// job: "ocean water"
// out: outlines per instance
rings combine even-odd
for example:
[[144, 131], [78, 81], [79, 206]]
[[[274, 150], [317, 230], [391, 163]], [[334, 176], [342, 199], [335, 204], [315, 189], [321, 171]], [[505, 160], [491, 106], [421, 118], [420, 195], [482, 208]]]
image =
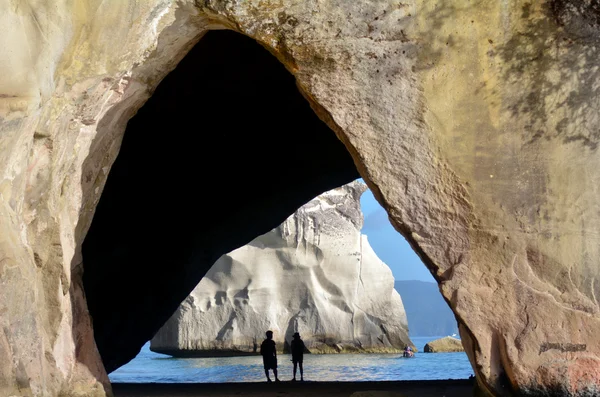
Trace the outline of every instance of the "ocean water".
[[[403, 380], [467, 379], [473, 372], [465, 353], [416, 353], [415, 358], [403, 358], [401, 354], [356, 354], [304, 355], [304, 375], [306, 381], [380, 381]], [[148, 342], [142, 349], [136, 358], [124, 366], [109, 374], [110, 381], [117, 383], [190, 383], [265, 382], [261, 356], [210, 358], [175, 358], [150, 351]], [[278, 370], [280, 379], [286, 381], [292, 379], [292, 370], [291, 355], [278, 355]], [[439, 337], [411, 337], [412, 341], [421, 352], [426, 343]]]

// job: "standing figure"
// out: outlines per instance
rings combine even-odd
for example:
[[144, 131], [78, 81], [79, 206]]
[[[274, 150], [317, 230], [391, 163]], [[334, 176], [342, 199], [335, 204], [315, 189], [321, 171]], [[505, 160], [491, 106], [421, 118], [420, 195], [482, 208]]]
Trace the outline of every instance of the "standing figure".
[[272, 369], [275, 377], [275, 381], [279, 383], [277, 368], [277, 364], [276, 345], [273, 339], [273, 332], [269, 330], [266, 333], [266, 339], [262, 343], [260, 347], [260, 352], [263, 357], [263, 361], [265, 373], [268, 382], [272, 382], [269, 373], [269, 369]]
[[299, 364], [301, 381], [304, 381], [303, 376], [303, 357], [305, 346], [298, 332], [293, 333], [293, 339], [291, 343], [291, 348], [293, 367], [293, 377], [292, 381], [296, 381], [297, 367]]

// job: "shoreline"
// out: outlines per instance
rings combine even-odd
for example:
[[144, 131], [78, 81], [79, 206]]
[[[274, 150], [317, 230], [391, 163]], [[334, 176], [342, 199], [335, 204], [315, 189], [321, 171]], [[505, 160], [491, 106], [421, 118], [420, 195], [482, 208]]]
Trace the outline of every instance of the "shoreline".
[[[183, 350], [157, 349], [155, 350], [150, 350], [154, 353], [166, 355], [176, 358], [214, 358], [235, 357], [260, 356], [259, 352], [236, 350]], [[322, 349], [308, 352], [304, 355], [333, 355], [356, 354], [381, 354], [398, 355], [403, 353], [404, 349], [365, 349], [357, 350], [348, 349], [336, 350], [332, 348], [329, 350]], [[290, 352], [282, 351], [277, 351], [277, 355], [290, 355]], [[413, 352], [418, 353], [423, 353], [414, 348]]]
[[[276, 383], [258, 382], [234, 383], [112, 383], [114, 397], [217, 397], [257, 396], [274, 397], [281, 396], [292, 397], [309, 395], [315, 397], [348, 397], [357, 392], [387, 392], [385, 396], [391, 397], [398, 393], [398, 397], [463, 397], [473, 395], [474, 379], [462, 379], [458, 380], [429, 380], [407, 381], [347, 382], [298, 382], [284, 381]], [[380, 393], [373, 393], [373, 397]]]

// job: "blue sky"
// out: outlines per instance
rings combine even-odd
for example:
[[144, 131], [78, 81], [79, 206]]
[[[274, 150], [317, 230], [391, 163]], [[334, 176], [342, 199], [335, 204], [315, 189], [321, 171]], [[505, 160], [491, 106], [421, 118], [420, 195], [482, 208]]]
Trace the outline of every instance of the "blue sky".
[[386, 212], [375, 199], [371, 191], [367, 190], [361, 197], [361, 206], [364, 217], [364, 224], [362, 233], [367, 235], [371, 246], [380, 259], [384, 261], [391, 269], [396, 280], [417, 280], [435, 282], [431, 274], [403, 237], [394, 229], [390, 223]]

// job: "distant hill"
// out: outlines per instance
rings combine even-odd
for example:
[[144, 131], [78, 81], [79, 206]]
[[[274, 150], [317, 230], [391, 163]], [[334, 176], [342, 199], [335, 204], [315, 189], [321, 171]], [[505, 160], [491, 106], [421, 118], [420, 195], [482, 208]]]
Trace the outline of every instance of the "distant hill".
[[456, 320], [452, 312], [442, 297], [437, 284], [432, 282], [416, 281], [412, 280], [410, 281], [395, 281], [395, 288], [401, 296], [405, 309], [408, 321], [409, 331], [411, 336], [438, 336], [451, 335], [458, 332]]

